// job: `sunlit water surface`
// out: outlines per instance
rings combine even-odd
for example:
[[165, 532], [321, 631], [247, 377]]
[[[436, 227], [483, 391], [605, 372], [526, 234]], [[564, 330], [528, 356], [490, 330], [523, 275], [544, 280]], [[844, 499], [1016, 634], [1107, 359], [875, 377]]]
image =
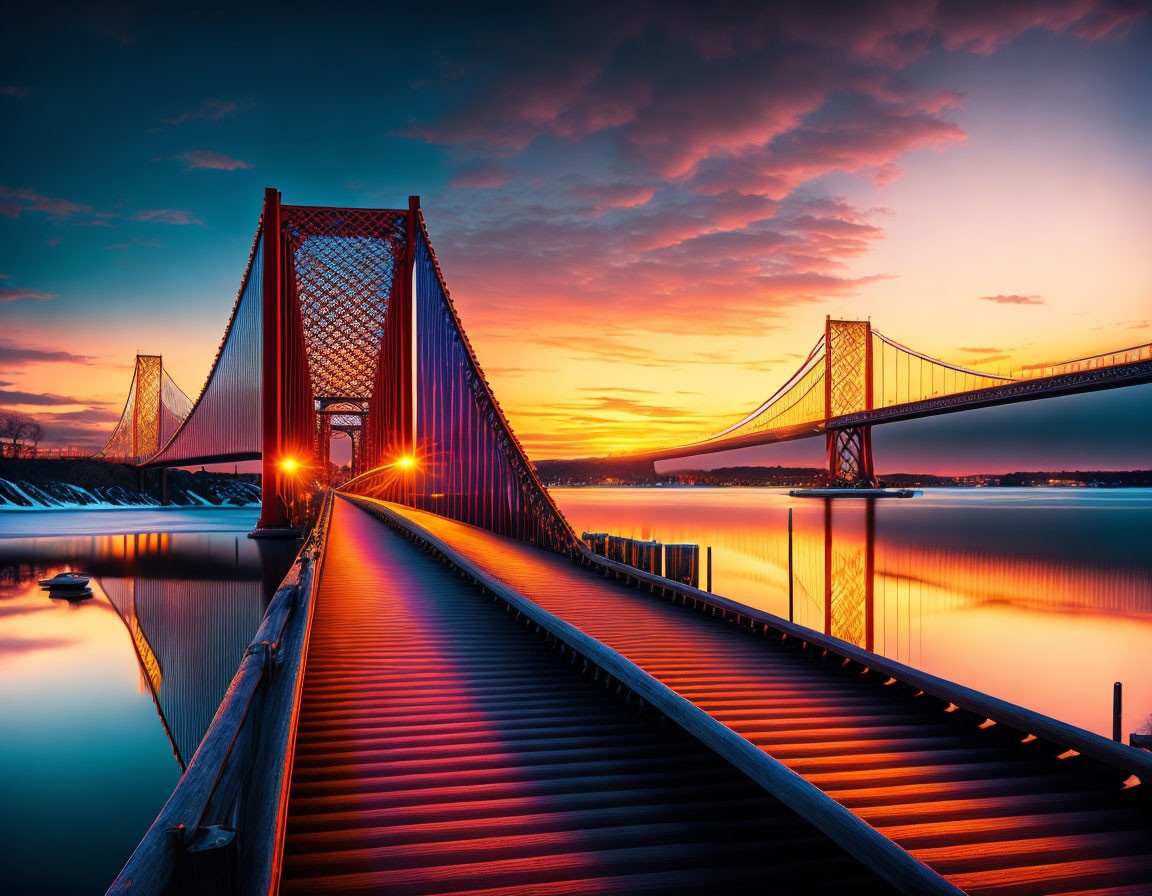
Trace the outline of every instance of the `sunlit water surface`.
[[701, 588], [706, 585], [704, 548], [712, 546], [713, 592], [787, 618], [788, 614], [788, 508], [793, 508], [794, 620], [907, 664], [1111, 737], [1113, 683], [1124, 682], [1123, 734], [1146, 730], [1152, 709], [1152, 549], [1152, 489], [929, 489], [911, 500], [791, 499], [783, 489], [553, 489], [553, 494], [577, 530], [702, 545]]
[[[1152, 709], [1152, 551], [1152, 490], [929, 490], [913, 500], [864, 502], [791, 499], [783, 491], [756, 489], [558, 489], [554, 494], [577, 529], [713, 547], [713, 590], [778, 615], [788, 616], [787, 509], [794, 508], [794, 619], [920, 668], [1106, 735], [1110, 734], [1112, 683], [1125, 682], [1125, 733], [1143, 728]], [[0, 859], [4, 893], [100, 893], [111, 881], [172, 790], [207, 726], [274, 589], [289, 565], [296, 544], [248, 540], [255, 510], [206, 508], [84, 512], [0, 513]], [[95, 597], [79, 605], [50, 599], [36, 581], [70, 567], [94, 574]]]
[[[272, 593], [290, 564], [296, 544], [249, 540], [246, 536], [256, 522], [256, 509], [185, 509], [0, 513], [0, 806], [0, 894], [101, 893], [107, 887], [167, 799], [208, 726]], [[92, 574], [94, 597], [78, 604], [48, 597], [37, 581], [67, 568]]]

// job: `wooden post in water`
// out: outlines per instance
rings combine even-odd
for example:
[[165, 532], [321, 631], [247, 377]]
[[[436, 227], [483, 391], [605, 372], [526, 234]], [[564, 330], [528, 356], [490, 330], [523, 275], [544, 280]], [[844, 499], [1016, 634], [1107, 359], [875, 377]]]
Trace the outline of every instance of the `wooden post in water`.
[[707, 591], [712, 594], [712, 547], [708, 545], [707, 550]]
[[794, 621], [794, 579], [793, 556], [793, 510], [790, 506], [788, 510], [788, 619], [790, 622]]
[[1122, 726], [1122, 682], [1115, 682], [1113, 694], [1113, 740], [1120, 743], [1122, 740], [1121, 730]]

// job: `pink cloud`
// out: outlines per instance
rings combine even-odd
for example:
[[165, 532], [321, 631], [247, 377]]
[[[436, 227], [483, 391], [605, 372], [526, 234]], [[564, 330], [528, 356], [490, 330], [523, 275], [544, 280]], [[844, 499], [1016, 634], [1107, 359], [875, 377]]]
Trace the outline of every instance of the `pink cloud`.
[[[0, 287], [0, 302], [4, 302], [17, 301], [23, 299], [31, 299], [41, 301], [47, 301], [55, 298], [55, 295], [33, 290], [10, 287]], [[7, 279], [6, 274], [2, 279]]]
[[1036, 29], [1057, 32], [1069, 31], [1076, 36], [1090, 40], [1099, 39], [1143, 16], [1148, 11], [1139, 4], [1113, 4], [1096, 2], [1092, 0], [1056, 0], [1052, 2], [997, 3], [989, 4], [961, 3], [935, 5], [932, 26], [944, 46], [950, 50], [974, 53], [990, 53], [1002, 47], [1025, 32]]
[[0, 340], [0, 362], [6, 365], [34, 363], [56, 363], [93, 364], [98, 360], [90, 356], [78, 355], [68, 351], [57, 349], [45, 349], [17, 343], [7, 340]]
[[178, 209], [144, 209], [133, 216], [135, 220], [147, 222], [165, 223], [175, 225], [191, 225], [204, 226], [204, 222], [191, 212]]
[[[523, 320], [534, 320], [531, 339], [581, 359], [666, 367], [683, 360], [659, 357], [620, 327], [641, 320], [645, 330], [682, 334], [738, 335], [783, 326], [794, 306], [851, 297], [889, 275], [860, 268], [859, 261], [884, 238], [883, 209], [862, 209], [820, 194], [831, 176], [850, 174], [884, 185], [896, 179], [909, 153], [947, 150], [967, 139], [958, 119], [965, 98], [954, 90], [916, 87], [911, 63], [934, 51], [989, 53], [1034, 28], [1091, 40], [1118, 32], [1136, 16], [1091, 0], [946, 5], [935, 0], [899, 0], [838, 6], [835, 16], [815, 4], [712, 6], [642, 2], [605, 16], [562, 15], [549, 41], [528, 41], [513, 27], [503, 43], [483, 48], [503, 61], [494, 69], [479, 58], [454, 59], [450, 80], [457, 105], [410, 132], [458, 157], [501, 160], [456, 171], [452, 187], [486, 187], [484, 193], [456, 192], [437, 214], [438, 251], [469, 329], [481, 344], [523, 335]], [[572, 336], [583, 332], [616, 333], [617, 338]], [[1022, 296], [1018, 304], [1042, 304], [1040, 297]]]
[[0, 186], [0, 214], [17, 219], [24, 210], [39, 211], [56, 218], [64, 218], [93, 215], [97, 214], [91, 206], [60, 198], [49, 197], [29, 189]]
[[[1116, 5], [1089, 0], [985, 4], [941, 3], [931, 0], [895, 0], [837, 8], [835, 16], [816, 5], [798, 4], [724, 8], [636, 3], [606, 22], [597, 17], [594, 25], [579, 19], [558, 24], [572, 50], [510, 48], [504, 80], [480, 86], [454, 112], [413, 132], [444, 144], [484, 144], [518, 151], [545, 133], [576, 140], [599, 132], [616, 131], [621, 143], [669, 177], [683, 177], [707, 158], [742, 152], [764, 144], [798, 126], [804, 117], [820, 109], [835, 90], [854, 89], [884, 101], [893, 88], [890, 77], [937, 45], [958, 52], [989, 53], [1032, 29], [1067, 32], [1090, 41], [1111, 34], [1138, 19], [1145, 11], [1137, 4]], [[940, 113], [940, 97], [921, 102], [919, 112], [930, 116]]]
[[1001, 353], [1003, 354], [990, 355], [974, 360], [972, 363], [976, 365], [980, 365], [1002, 361], [1012, 358], [1012, 355], [1008, 353]]
[[655, 192], [655, 187], [648, 185], [619, 182], [607, 184], [590, 184], [575, 188], [570, 191], [573, 196], [591, 201], [597, 212], [615, 208], [631, 208], [647, 204], [652, 198]]
[[1045, 301], [1039, 295], [1030, 295], [1004, 294], [979, 297], [979, 300], [992, 302], [1000, 304], [1025, 305], [1044, 305]]
[[180, 114], [171, 118], [161, 119], [165, 124], [176, 126], [191, 120], [201, 119], [214, 121], [233, 114], [240, 108], [235, 101], [224, 101], [216, 99], [208, 99], [195, 109]]
[[224, 154], [208, 150], [196, 150], [184, 153], [179, 158], [187, 163], [187, 170], [201, 169], [231, 171], [239, 169], [249, 169], [253, 167], [250, 163], [232, 158]]

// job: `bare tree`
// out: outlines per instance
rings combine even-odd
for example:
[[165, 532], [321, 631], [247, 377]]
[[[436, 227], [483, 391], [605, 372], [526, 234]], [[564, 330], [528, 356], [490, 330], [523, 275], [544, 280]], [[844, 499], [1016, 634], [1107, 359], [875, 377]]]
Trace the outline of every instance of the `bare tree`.
[[27, 430], [26, 439], [31, 445], [31, 453], [33, 458], [38, 457], [39, 444], [42, 440], [44, 436], [44, 428], [39, 421], [31, 420]]
[[22, 413], [10, 410], [0, 409], [0, 442], [3, 446], [3, 453], [7, 456], [15, 457], [19, 455], [21, 446], [33, 440], [37, 444], [43, 437], [43, 430], [39, 423]]

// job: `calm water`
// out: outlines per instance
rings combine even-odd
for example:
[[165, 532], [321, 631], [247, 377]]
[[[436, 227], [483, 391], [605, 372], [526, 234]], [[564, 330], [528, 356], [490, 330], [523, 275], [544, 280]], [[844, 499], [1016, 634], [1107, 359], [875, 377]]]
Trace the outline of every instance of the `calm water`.
[[[290, 564], [296, 545], [247, 539], [258, 510], [212, 508], [81, 512], [0, 513], [0, 869], [0, 893], [101, 893], [107, 887], [169, 796], [208, 725], [276, 586]], [[36, 581], [69, 568], [93, 574], [94, 597], [79, 604], [49, 598]]]
[[[800, 623], [1106, 735], [1111, 733], [1111, 683], [1125, 682], [1125, 733], [1145, 727], [1152, 708], [1152, 551], [1152, 490], [930, 490], [913, 500], [864, 502], [791, 499], [782, 491], [754, 489], [564, 489], [553, 492], [576, 528], [713, 547], [714, 591], [787, 617], [787, 508], [794, 508], [795, 619]], [[87, 512], [0, 513], [0, 893], [102, 893], [166, 800], [206, 728], [274, 589], [290, 564], [296, 544], [248, 540], [257, 510], [208, 508]], [[77, 606], [47, 597], [36, 580], [70, 567], [93, 573], [95, 597]]]
[[1147, 729], [1152, 707], [1152, 550], [1152, 490], [1058, 489], [930, 489], [912, 500], [847, 500], [791, 499], [780, 489], [557, 489], [552, 492], [576, 529], [702, 545], [701, 586], [705, 587], [703, 546], [713, 546], [713, 591], [778, 615], [788, 616], [787, 509], [794, 510], [794, 620], [902, 662], [1111, 737], [1113, 682], [1124, 682], [1124, 733]]

